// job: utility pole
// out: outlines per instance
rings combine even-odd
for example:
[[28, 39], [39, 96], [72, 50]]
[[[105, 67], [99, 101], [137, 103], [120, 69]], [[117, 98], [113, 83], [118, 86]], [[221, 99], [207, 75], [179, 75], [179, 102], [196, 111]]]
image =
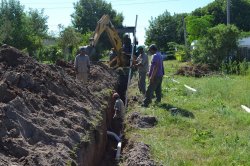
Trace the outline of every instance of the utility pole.
[[133, 35], [134, 34], [133, 44], [132, 48], [132, 52], [130, 58], [130, 64], [129, 73], [127, 85], [125, 100], [125, 110], [127, 109], [128, 99], [127, 101], [128, 93], [128, 88], [130, 83], [132, 71], [131, 67], [133, 62], [133, 57], [134, 53], [136, 50], [135, 51], [136, 41], [136, 33], [137, 23], [138, 15], [136, 15], [135, 26], [134, 31]]
[[186, 26], [184, 16], [182, 18], [183, 22], [184, 36], [184, 40], [186, 48], [187, 46], [187, 37]]
[[231, 24], [230, 23], [230, 2], [231, 4], [230, 0], [227, 0], [227, 25]]

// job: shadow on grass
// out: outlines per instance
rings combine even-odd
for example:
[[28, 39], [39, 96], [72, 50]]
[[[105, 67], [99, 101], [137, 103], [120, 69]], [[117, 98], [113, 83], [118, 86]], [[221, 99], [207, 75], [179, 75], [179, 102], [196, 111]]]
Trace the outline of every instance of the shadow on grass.
[[195, 118], [194, 114], [191, 112], [187, 110], [176, 107], [170, 104], [162, 103], [164, 104], [159, 104], [159, 107], [168, 111], [172, 114], [170, 115], [177, 116], [175, 115], [180, 115], [184, 117], [191, 118]]

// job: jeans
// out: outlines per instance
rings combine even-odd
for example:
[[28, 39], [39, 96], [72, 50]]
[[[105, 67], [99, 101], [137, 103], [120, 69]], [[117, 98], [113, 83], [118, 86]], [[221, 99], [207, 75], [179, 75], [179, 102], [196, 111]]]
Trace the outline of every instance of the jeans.
[[139, 77], [138, 84], [139, 90], [144, 96], [146, 93], [146, 81], [145, 83], [146, 77], [146, 72], [139, 72]]
[[161, 95], [162, 95], [161, 93], [162, 89], [161, 84], [162, 86], [162, 77], [156, 77], [154, 81], [153, 82], [152, 84], [151, 82], [147, 88], [146, 95], [144, 101], [144, 106], [148, 106], [151, 102], [154, 91], [156, 94], [156, 100], [157, 102], [161, 102]]

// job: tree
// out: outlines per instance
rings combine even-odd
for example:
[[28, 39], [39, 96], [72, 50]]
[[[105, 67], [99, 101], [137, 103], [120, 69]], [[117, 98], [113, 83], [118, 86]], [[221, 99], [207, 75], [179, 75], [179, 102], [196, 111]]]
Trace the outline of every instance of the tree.
[[[81, 34], [74, 29], [75, 28], [68, 26], [70, 27], [68, 27], [64, 29], [60, 32], [59, 40], [59, 44], [63, 50], [64, 50], [68, 49], [70, 54], [72, 55], [74, 49], [77, 49], [77, 47], [81, 41]], [[65, 59], [67, 59], [66, 56]]]
[[[124, 19], [122, 14], [121, 13], [117, 13], [116, 11], [112, 9], [112, 5], [103, 0], [80, 0], [80, 1], [74, 4], [74, 7], [75, 11], [72, 15], [71, 14], [73, 27], [79, 32], [84, 35], [87, 35], [91, 32], [95, 31], [95, 29], [100, 18], [105, 14], [109, 15], [111, 21], [115, 28], [121, 28], [122, 26], [123, 19]], [[103, 33], [100, 38], [98, 43], [96, 47], [96, 56], [98, 56], [98, 54], [104, 50], [112, 47], [108, 37], [106, 33]]]
[[30, 43], [30, 44], [25, 46], [27, 49], [30, 55], [34, 55], [36, 51], [42, 47], [43, 47], [43, 39], [47, 37], [48, 36], [47, 34], [48, 26], [46, 25], [48, 17], [47, 16], [43, 16], [44, 12], [43, 10], [39, 12], [38, 10], [32, 10], [32, 9], [27, 13], [25, 18], [26, 20], [25, 24], [26, 28], [25, 29], [28, 36], [27, 37], [28, 43]]
[[154, 19], [152, 17], [150, 21], [149, 22], [149, 26], [147, 30], [146, 28], [146, 44], [155, 43], [159, 48], [160, 49], [164, 51], [168, 51], [169, 49], [168, 42], [175, 42], [179, 44], [184, 43], [183, 30], [183, 17], [187, 14], [176, 14], [172, 17], [169, 12], [165, 11], [163, 14]]
[[[2, 42], [7, 44], [12, 45], [18, 48], [24, 48], [24, 40], [21, 39], [26, 36], [25, 27], [23, 26], [24, 24], [24, 16], [25, 18], [24, 12], [24, 8], [21, 4], [20, 6], [20, 2], [13, 0], [5, 1], [7, 0], [2, 0], [0, 8], [0, 19], [1, 33], [5, 33], [7, 34], [2, 37]], [[24, 32], [21, 33], [21, 31], [25, 31]]]
[[71, 15], [72, 19], [73, 26], [82, 34], [86, 33], [90, 31], [94, 31], [98, 21], [104, 14], [108, 14], [109, 15], [112, 22], [116, 28], [122, 27], [123, 17], [122, 13], [117, 13], [116, 11], [112, 9], [112, 7], [111, 3], [107, 3], [106, 1], [100, 0], [81, 0], [77, 2], [74, 5], [75, 12]]
[[44, 10], [39, 11], [37, 10], [30, 9], [30, 11], [29, 11], [27, 16], [28, 20], [28, 25], [30, 25], [30, 30], [32, 30], [32, 33], [35, 35], [42, 37], [47, 37], [47, 32], [48, 28], [47, 21], [48, 17], [46, 16], [44, 16]]
[[12, 39], [12, 35], [10, 34], [12, 34], [14, 30], [12, 26], [11, 21], [9, 21], [6, 17], [2, 17], [1, 19], [0, 17], [0, 25], [1, 23], [0, 28], [0, 43], [7, 43], [5, 42]]
[[195, 63], [205, 63], [210, 65], [217, 69], [221, 66], [222, 62], [226, 60], [231, 56], [233, 52], [237, 50], [237, 41], [240, 33], [237, 27], [233, 25], [227, 26], [224, 24], [220, 24], [217, 26], [209, 29], [207, 34], [200, 40], [199, 41], [197, 47], [194, 51], [193, 53], [193, 57], [192, 57]]
[[[250, 20], [250, 1], [248, 0], [230, 0], [231, 2], [230, 9], [231, 7], [231, 14], [230, 12], [231, 18], [231, 24], [232, 24], [236, 25], [239, 29], [240, 30], [246, 31], [250, 31], [250, 22], [246, 20]], [[211, 15], [214, 17], [213, 24], [213, 26], [220, 24], [226, 24], [227, 20], [227, 0], [215, 0], [215, 1], [202, 8], [199, 8], [192, 12], [192, 15], [196, 16], [200, 16]]]
[[212, 25], [213, 17], [210, 15], [201, 16], [201, 17], [189, 15], [185, 18], [186, 22], [186, 27], [188, 35], [188, 39], [190, 43], [195, 40], [198, 40], [206, 34], [208, 29], [212, 27]]
[[231, 12], [231, 20], [232, 24], [234, 24], [241, 30], [246, 31], [250, 31], [250, 22], [247, 20], [250, 20], [250, 1], [248, 0], [230, 0], [232, 1]]
[[1, 31], [0, 39], [2, 43], [8, 44], [13, 46], [19, 49], [27, 49], [31, 56], [32, 55], [33, 55], [36, 50], [42, 45], [42, 39], [46, 36], [48, 27], [47, 27], [46, 23], [47, 21], [47, 17], [43, 16], [43, 11], [40, 12], [36, 10], [32, 10], [28, 13], [24, 13], [24, 6], [21, 5], [19, 1], [13, 0], [3, 0], [1, 1], [0, 12], [0, 33]]

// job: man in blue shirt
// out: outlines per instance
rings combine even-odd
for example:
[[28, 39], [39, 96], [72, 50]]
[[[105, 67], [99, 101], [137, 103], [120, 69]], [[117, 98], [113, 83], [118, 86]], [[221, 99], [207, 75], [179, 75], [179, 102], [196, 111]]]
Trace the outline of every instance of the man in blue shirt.
[[162, 87], [161, 89], [162, 83], [162, 79], [164, 74], [164, 70], [163, 61], [162, 57], [155, 44], [151, 44], [149, 48], [149, 51], [153, 57], [151, 61], [151, 63], [149, 72], [148, 77], [149, 75], [149, 85], [147, 88], [146, 95], [142, 106], [147, 107], [151, 102], [153, 93], [155, 92], [156, 94], [156, 102], [161, 102], [161, 93]]

